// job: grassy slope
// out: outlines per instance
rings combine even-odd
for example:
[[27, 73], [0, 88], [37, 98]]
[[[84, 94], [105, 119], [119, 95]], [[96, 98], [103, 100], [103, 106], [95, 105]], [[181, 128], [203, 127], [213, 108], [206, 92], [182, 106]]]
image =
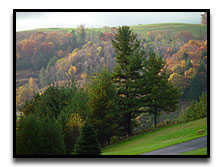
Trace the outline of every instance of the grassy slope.
[[[133, 137], [130, 139], [107, 147], [102, 150], [102, 155], [135, 155], [151, 151], [165, 147], [179, 143], [186, 141], [203, 136], [207, 136], [207, 117], [202, 119], [190, 122], [183, 124], [174, 125], [169, 127], [162, 128], [156, 131]], [[205, 129], [205, 133], [203, 135], [199, 135], [198, 136], [197, 131], [201, 129]]]
[[207, 147], [205, 147], [195, 150], [183, 153], [179, 154], [182, 155], [207, 155]]
[[[205, 25], [197, 24], [193, 24], [175, 23], [163, 23], [161, 24], [155, 24], [139, 25], [131, 26], [132, 30], [137, 33], [142, 34], [144, 34], [149, 31], [156, 30], [172, 30], [174, 34], [182, 30], [186, 30], [191, 32], [195, 34], [196, 36], [200, 31], [201, 28], [201, 32], [204, 33], [207, 31], [207, 26]], [[41, 29], [26, 30], [29, 31], [42, 31], [46, 32], [51, 31], [60, 31], [71, 32], [72, 29], [76, 29], [74, 28], [43, 28]], [[103, 32], [102, 28], [88, 28], [91, 30], [102, 30]], [[24, 30], [23, 32], [25, 32]]]
[[[36, 28], [38, 29], [33, 29], [21, 31], [17, 31], [20, 32], [32, 32], [36, 31], [47, 32], [62, 31], [67, 33], [73, 31], [71, 30], [76, 30], [76, 28]], [[103, 28], [89, 28], [85, 27], [88, 29], [98, 31], [99, 30], [103, 30]]]
[[175, 23], [163, 23], [161, 24], [151, 24], [145, 25], [131, 26], [132, 30], [137, 33], [144, 34], [146, 34], [146, 32], [154, 30], [172, 30], [173, 34], [175, 34], [180, 31], [184, 30], [189, 31], [196, 35], [200, 33], [200, 29], [202, 34], [207, 32], [207, 26], [205, 25], [197, 24], [193, 24]]

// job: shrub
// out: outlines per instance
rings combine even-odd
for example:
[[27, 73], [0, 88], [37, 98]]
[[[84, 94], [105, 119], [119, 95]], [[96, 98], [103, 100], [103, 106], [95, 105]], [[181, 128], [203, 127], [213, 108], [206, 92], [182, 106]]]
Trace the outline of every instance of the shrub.
[[60, 125], [58, 124], [54, 118], [51, 118], [47, 116], [38, 116], [35, 114], [29, 114], [29, 115], [21, 117], [17, 124], [16, 131], [16, 154], [19, 155], [61, 155], [65, 153], [65, 149], [64, 140], [62, 133], [62, 129]]

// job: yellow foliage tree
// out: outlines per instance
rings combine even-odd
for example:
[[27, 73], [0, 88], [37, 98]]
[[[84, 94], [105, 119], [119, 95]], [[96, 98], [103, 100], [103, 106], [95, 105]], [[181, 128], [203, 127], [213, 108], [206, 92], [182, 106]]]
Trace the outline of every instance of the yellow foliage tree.
[[182, 86], [183, 76], [179, 74], [174, 72], [174, 73], [170, 75], [169, 79], [170, 83], [171, 81], [172, 83], [175, 87], [181, 87]]
[[80, 130], [81, 126], [82, 128], [83, 120], [79, 113], [75, 113], [71, 114], [68, 118], [68, 121], [66, 125], [66, 128], [64, 130], [65, 134], [64, 139], [66, 147], [67, 154], [71, 154], [71, 153], [73, 150], [76, 142], [79, 136]]
[[16, 110], [19, 110], [25, 103], [27, 101], [31, 100], [33, 96], [33, 92], [27, 84], [26, 85], [20, 86], [20, 87], [16, 89]]
[[185, 78], [191, 78], [195, 72], [196, 71], [194, 67], [189, 68], [186, 72], [185, 70], [184, 74]]
[[87, 75], [84, 71], [81, 75], [81, 78], [84, 79], [88, 76]]
[[79, 50], [78, 48], [77, 48], [73, 50], [71, 54], [69, 54], [68, 59], [69, 64], [71, 65], [74, 57], [76, 56]]
[[29, 84], [31, 91], [34, 91], [35, 89], [35, 80], [31, 77], [30, 76], [29, 83]]
[[60, 59], [63, 55], [64, 54], [62, 50], [59, 50], [57, 54]]
[[69, 120], [66, 126], [71, 128], [76, 127], [80, 128], [82, 126], [83, 122], [83, 120], [80, 114], [76, 113], [74, 113], [70, 115]]
[[186, 61], [184, 60], [182, 60], [180, 64], [182, 73], [184, 73], [186, 66]]
[[76, 67], [71, 65], [66, 73], [66, 75], [71, 77], [73, 75], [76, 73], [77, 69]]

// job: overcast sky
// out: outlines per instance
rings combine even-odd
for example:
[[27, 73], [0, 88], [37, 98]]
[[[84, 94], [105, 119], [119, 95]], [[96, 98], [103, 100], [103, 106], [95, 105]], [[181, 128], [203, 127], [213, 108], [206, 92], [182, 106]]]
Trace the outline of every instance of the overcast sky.
[[63, 28], [67, 27], [68, 28], [75, 27], [78, 25], [83, 24], [87, 27], [103, 27], [104, 25], [109, 26], [134, 25], [143, 24], [166, 23], [189, 23], [200, 24], [200, 16], [201, 12], [16, 12], [16, 31], [18, 31], [39, 28]]

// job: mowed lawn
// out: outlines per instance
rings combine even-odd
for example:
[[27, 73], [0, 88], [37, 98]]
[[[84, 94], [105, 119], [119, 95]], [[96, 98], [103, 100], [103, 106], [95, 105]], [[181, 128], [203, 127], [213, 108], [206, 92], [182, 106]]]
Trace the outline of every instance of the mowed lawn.
[[[127, 141], [123, 141], [119, 143], [105, 147], [102, 151], [102, 155], [136, 155], [151, 151], [165, 147], [183, 142], [207, 135], [207, 118], [202, 119], [182, 124], [173, 125], [169, 127], [165, 127], [152, 132], [150, 132], [137, 136], [133, 137]], [[205, 132], [203, 134], [199, 135], [197, 132], [205, 128]]]

